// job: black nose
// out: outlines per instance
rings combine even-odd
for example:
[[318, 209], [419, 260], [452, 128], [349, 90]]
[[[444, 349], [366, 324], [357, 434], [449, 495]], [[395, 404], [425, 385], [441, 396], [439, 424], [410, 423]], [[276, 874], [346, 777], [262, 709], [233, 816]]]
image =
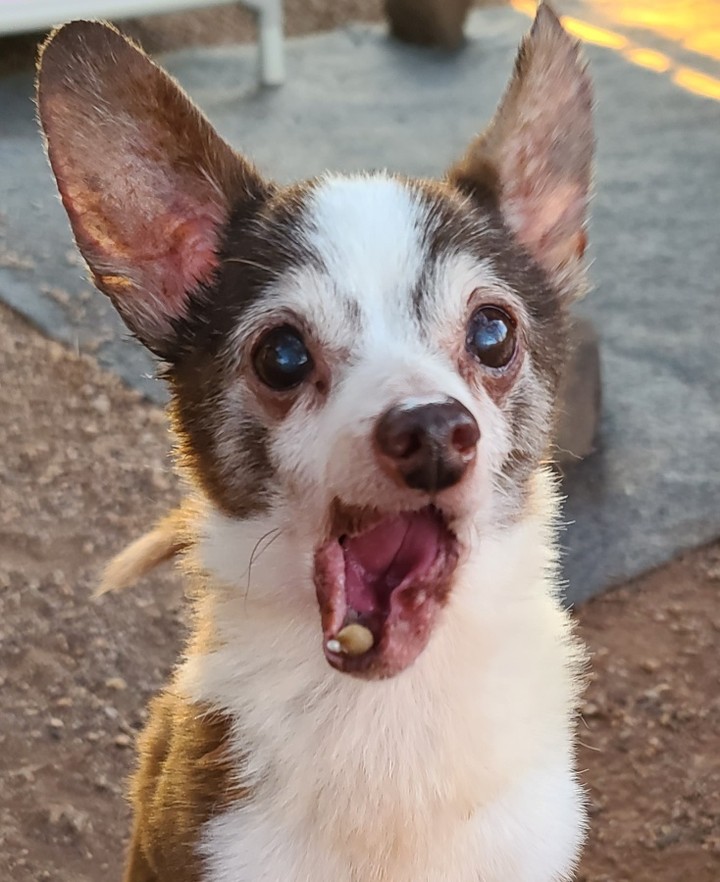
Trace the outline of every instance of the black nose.
[[474, 460], [480, 431], [476, 421], [468, 409], [457, 400], [450, 398], [445, 401], [418, 405], [397, 405], [388, 410], [378, 421], [375, 431], [375, 441], [383, 464], [408, 487], [434, 493], [458, 483]]

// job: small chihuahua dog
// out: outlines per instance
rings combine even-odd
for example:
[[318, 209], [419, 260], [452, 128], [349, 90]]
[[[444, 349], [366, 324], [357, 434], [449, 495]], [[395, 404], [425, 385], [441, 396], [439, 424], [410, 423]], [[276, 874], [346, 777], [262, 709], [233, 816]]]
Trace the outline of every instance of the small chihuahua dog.
[[151, 708], [133, 788], [135, 820], [125, 882], [546, 882], [570, 878], [584, 833], [583, 797], [574, 769], [574, 727], [584, 658], [558, 596], [555, 532], [559, 500], [545, 461], [566, 348], [569, 306], [584, 288], [585, 227], [593, 151], [591, 86], [576, 45], [544, 3], [518, 57], [510, 85], [492, 122], [441, 181], [412, 180], [385, 173], [319, 178], [288, 187], [276, 186], [224, 143], [179, 87], [137, 48], [104, 23], [75, 22], [58, 29], [43, 46], [37, 98], [50, 161], [76, 240], [99, 289], [109, 296], [132, 332], [165, 363], [179, 468], [192, 490], [171, 531], [175, 545], [153, 550], [157, 559], [180, 547], [194, 602], [194, 627], [181, 665]]

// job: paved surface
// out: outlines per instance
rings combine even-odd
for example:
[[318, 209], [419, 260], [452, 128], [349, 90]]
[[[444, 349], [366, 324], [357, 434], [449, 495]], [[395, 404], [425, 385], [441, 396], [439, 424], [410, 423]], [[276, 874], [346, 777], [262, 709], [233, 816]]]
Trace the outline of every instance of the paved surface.
[[[573, 471], [567, 481], [566, 571], [574, 601], [667, 560], [681, 550], [720, 536], [720, 308], [718, 240], [720, 103], [680, 90], [669, 77], [632, 65], [611, 49], [588, 47], [598, 94], [599, 160], [592, 234], [595, 290], [580, 309], [595, 320], [601, 336], [605, 379], [605, 400], [600, 451]], [[163, 59], [229, 140], [247, 150], [269, 172], [282, 180], [307, 176], [329, 167], [338, 170], [386, 167], [420, 175], [439, 174], [489, 116], [508, 77], [515, 48], [529, 20], [511, 9], [490, 9], [472, 16], [467, 49], [455, 57], [388, 44], [379, 29], [356, 28], [288, 43], [289, 83], [278, 92], [254, 90], [254, 47], [179, 52]], [[103, 298], [92, 293], [73, 254], [68, 229], [45, 163], [33, 117], [30, 78], [16, 75], [0, 82], [0, 296], [54, 337], [96, 353], [100, 361], [159, 401], [163, 390], [152, 379], [152, 364], [138, 346], [125, 340], [118, 320]]]

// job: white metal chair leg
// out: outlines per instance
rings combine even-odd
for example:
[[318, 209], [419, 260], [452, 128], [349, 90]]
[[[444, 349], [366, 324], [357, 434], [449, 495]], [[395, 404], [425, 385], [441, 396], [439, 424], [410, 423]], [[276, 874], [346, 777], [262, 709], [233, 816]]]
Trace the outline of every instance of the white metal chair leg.
[[[0, 34], [21, 32], [26, 30], [43, 29], [63, 21], [87, 17], [112, 18], [191, 8], [223, 3], [227, 4], [238, 0], [0, 0]], [[282, 0], [239, 0], [241, 4], [253, 10], [257, 17], [259, 41], [259, 79], [265, 85], [281, 85], [285, 78]]]
[[257, 15], [259, 50], [260, 79], [263, 85], [274, 86], [282, 84], [285, 79], [285, 67], [283, 33], [283, 17], [282, 0], [240, 0], [244, 5], [254, 10]]

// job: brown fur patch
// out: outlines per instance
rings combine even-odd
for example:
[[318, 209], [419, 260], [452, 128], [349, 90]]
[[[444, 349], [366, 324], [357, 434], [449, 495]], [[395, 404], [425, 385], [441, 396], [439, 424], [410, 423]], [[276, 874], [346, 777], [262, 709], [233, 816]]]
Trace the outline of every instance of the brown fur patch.
[[[241, 324], [246, 309], [264, 296], [270, 286], [288, 269], [317, 260], [305, 248], [297, 233], [304, 213], [307, 196], [313, 186], [311, 182], [278, 190], [258, 208], [239, 203], [225, 230], [220, 266], [214, 286], [196, 305], [194, 313], [176, 325], [176, 344], [166, 376], [172, 391], [171, 415], [179, 442], [178, 451], [181, 465], [226, 514], [244, 519], [265, 510], [273, 469], [268, 454], [268, 423], [278, 417], [261, 406], [240, 408], [231, 402], [242, 380], [254, 389], [248, 349], [238, 352], [233, 333]], [[249, 394], [250, 403], [259, 397]]]
[[249, 796], [237, 783], [228, 745], [230, 723], [227, 717], [209, 707], [190, 703], [170, 690], [155, 698], [150, 707], [150, 720], [139, 742], [140, 759], [132, 787], [132, 800], [135, 811], [135, 823], [123, 882], [202, 882], [202, 859], [198, 847], [203, 825], [231, 804]]

